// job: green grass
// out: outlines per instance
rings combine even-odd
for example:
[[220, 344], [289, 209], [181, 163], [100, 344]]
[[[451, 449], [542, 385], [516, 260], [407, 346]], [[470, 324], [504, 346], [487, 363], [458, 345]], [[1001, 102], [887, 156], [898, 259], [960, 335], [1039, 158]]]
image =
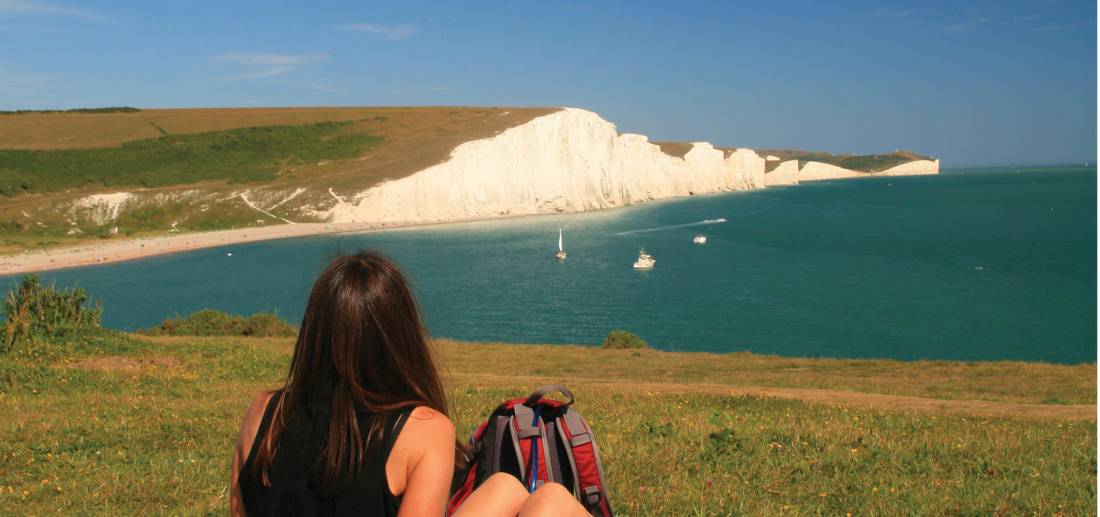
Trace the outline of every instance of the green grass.
[[[492, 343], [467, 344], [446, 341], [441, 350], [447, 363], [457, 372], [479, 372], [485, 364], [493, 365], [492, 374], [515, 378], [544, 378], [558, 376], [591, 381], [656, 383], [666, 385], [705, 385], [715, 387], [763, 386], [794, 389], [824, 389], [850, 392], [951, 400], [974, 400], [1013, 404], [1046, 404], [1055, 399], [1067, 404], [1096, 404], [1096, 364], [1067, 365], [1005, 361], [986, 362], [930, 361], [901, 361], [885, 359], [815, 359], [762, 355], [745, 352], [723, 354], [701, 353], [671, 353], [648, 349], [634, 350], [604, 350], [595, 354], [590, 348], [556, 345], [523, 345]], [[516, 355], [542, 358], [532, 362], [515, 361]]]
[[31, 193], [45, 193], [92, 186], [105, 188], [170, 186], [208, 181], [253, 182], [274, 180], [283, 168], [326, 160], [349, 159], [360, 155], [381, 142], [381, 137], [344, 131], [351, 122], [323, 122], [303, 125], [254, 127], [190, 134], [175, 134], [124, 143], [115, 147], [87, 149], [33, 150], [0, 149], [0, 195], [9, 196]]
[[[440, 343], [459, 434], [465, 437], [499, 400], [525, 394], [538, 383], [565, 382], [577, 395], [576, 407], [589, 419], [601, 447], [616, 515], [859, 514], [1094, 514], [1096, 506], [1096, 421], [1047, 418], [993, 418], [940, 410], [910, 411], [729, 394], [713, 388], [711, 381], [739, 382], [742, 377], [826, 388], [847, 385], [875, 390], [851, 378], [909, 371], [914, 380], [930, 367], [944, 377], [959, 398], [989, 391], [980, 384], [1016, 384], [1012, 399], [1043, 401], [1049, 384], [1083, 375], [1070, 366], [1029, 371], [1030, 379], [1051, 376], [1039, 386], [1014, 380], [1015, 363], [986, 365], [800, 360], [741, 355], [723, 356], [572, 347], [516, 346], [502, 356], [504, 345]], [[143, 338], [108, 332], [93, 332], [58, 340], [50, 360], [0, 355], [5, 369], [0, 376], [0, 492], [0, 514], [78, 513], [83, 514], [225, 514], [228, 504], [226, 487], [230, 456], [242, 414], [255, 392], [278, 385], [286, 373], [292, 338], [167, 337]], [[1095, 366], [1091, 386], [1072, 381], [1060, 400], [1094, 400]], [[901, 385], [912, 394], [935, 396], [936, 388], [902, 380]], [[515, 365], [545, 364], [548, 356], [554, 369], [528, 371], [526, 378], [514, 374]], [[968, 368], [997, 373], [964, 384]], [[602, 363], [611, 374], [587, 378]], [[814, 371], [787, 369], [794, 364]]]

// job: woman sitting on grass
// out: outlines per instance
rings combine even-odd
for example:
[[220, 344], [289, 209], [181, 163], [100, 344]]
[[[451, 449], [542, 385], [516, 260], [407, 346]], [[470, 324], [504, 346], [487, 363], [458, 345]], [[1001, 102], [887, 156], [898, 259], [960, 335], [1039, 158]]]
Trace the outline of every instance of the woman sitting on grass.
[[[336, 259], [322, 273], [312, 289], [284, 388], [256, 396], [246, 413], [233, 458], [231, 477], [231, 510], [234, 515], [296, 515], [337, 514], [379, 516], [423, 516], [442, 515], [461, 445], [456, 442], [454, 424], [448, 419], [443, 387], [415, 299], [404, 277], [393, 263], [375, 253], [361, 253]], [[509, 474], [494, 474], [466, 500], [455, 516], [588, 515], [563, 485], [548, 482], [531, 495]]]

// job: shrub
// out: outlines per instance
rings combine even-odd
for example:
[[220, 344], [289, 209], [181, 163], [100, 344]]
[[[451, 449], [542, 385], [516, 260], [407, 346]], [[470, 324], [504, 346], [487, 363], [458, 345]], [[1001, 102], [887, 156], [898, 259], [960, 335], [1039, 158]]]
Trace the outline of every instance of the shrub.
[[647, 348], [648, 344], [640, 337], [634, 333], [622, 330], [613, 330], [608, 335], [603, 343], [603, 348], [610, 349], [628, 349]]
[[285, 336], [297, 336], [297, 329], [293, 326], [282, 320], [276, 314], [270, 313], [258, 313], [244, 319], [242, 331], [243, 335], [248, 336], [264, 337]]
[[275, 313], [258, 313], [248, 317], [234, 315], [211, 309], [203, 309], [183, 318], [169, 318], [156, 327], [139, 331], [141, 333], [151, 335], [171, 335], [214, 336], [223, 335], [269, 337], [278, 337], [293, 336], [297, 334], [295, 327], [280, 319]]
[[102, 310], [99, 304], [90, 305], [87, 294], [81, 289], [60, 290], [53, 284], [43, 285], [37, 276], [32, 274], [24, 277], [17, 289], [8, 293], [3, 302], [3, 315], [5, 320], [0, 328], [0, 337], [3, 341], [0, 345], [0, 351], [8, 351], [19, 341], [28, 340], [42, 340], [46, 338], [58, 337], [68, 332], [73, 331], [99, 328]]

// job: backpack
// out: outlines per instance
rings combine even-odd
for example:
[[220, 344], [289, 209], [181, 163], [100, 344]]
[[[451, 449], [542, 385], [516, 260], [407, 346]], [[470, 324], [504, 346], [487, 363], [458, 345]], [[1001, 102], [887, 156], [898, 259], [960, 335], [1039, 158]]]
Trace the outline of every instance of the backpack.
[[[507, 472], [519, 479], [531, 493], [545, 482], [557, 482], [569, 489], [592, 515], [599, 517], [613, 517], [607, 495], [605, 479], [597, 445], [591, 430], [584, 418], [572, 408], [574, 397], [571, 391], [557, 384], [539, 388], [528, 397], [509, 400], [498, 406], [472, 434], [466, 467], [456, 473], [447, 512], [449, 517], [477, 487], [494, 473]], [[567, 403], [542, 397], [553, 391], [566, 395]]]

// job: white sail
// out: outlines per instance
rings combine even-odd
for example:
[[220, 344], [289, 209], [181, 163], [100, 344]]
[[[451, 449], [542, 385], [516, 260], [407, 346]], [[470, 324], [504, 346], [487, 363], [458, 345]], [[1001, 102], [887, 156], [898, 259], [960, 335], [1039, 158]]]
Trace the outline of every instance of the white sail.
[[559, 231], [558, 248], [559, 252], [563, 251], [563, 236], [561, 227], [559, 227]]

